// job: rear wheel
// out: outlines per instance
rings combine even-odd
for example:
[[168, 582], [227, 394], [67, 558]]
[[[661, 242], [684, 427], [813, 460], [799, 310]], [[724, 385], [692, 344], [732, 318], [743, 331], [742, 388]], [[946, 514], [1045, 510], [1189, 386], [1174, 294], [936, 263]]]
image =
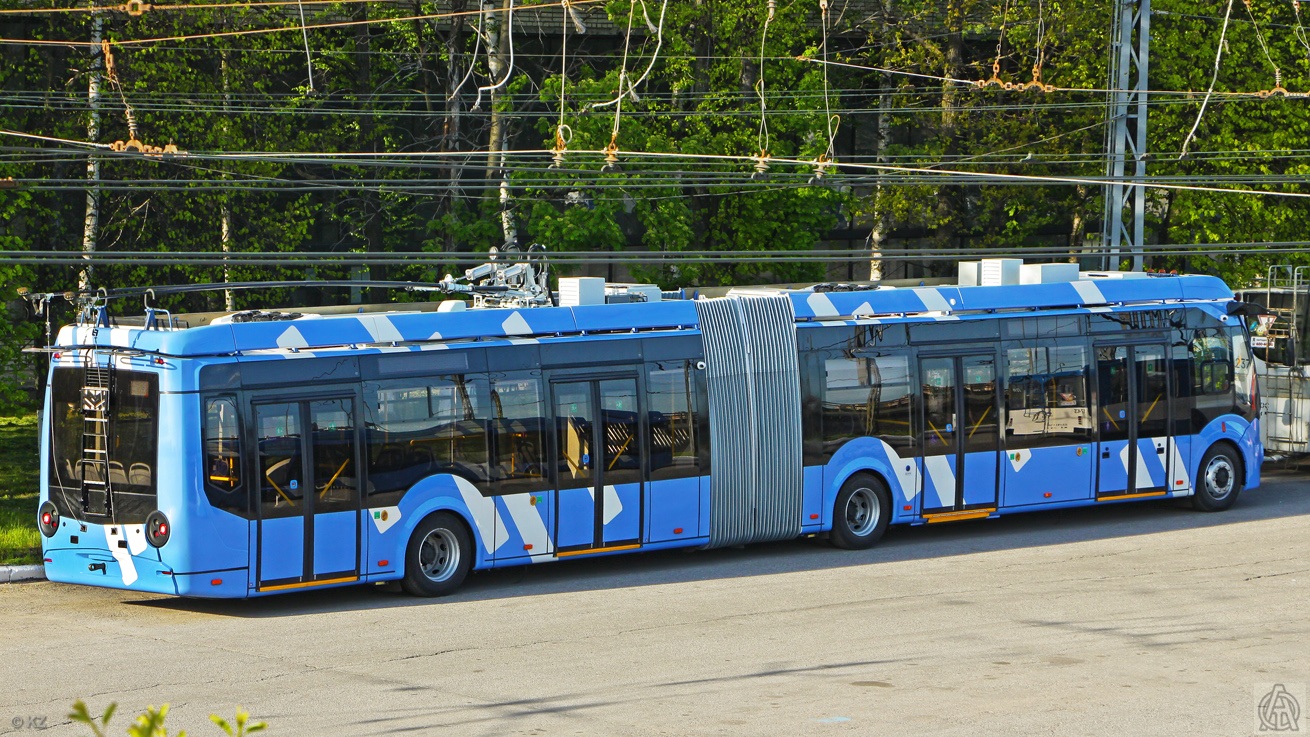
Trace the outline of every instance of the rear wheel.
[[875, 476], [861, 473], [853, 476], [845, 483], [837, 496], [834, 507], [833, 524], [830, 539], [835, 546], [847, 549], [864, 549], [872, 546], [882, 537], [888, 525], [891, 513], [891, 503], [890, 494], [885, 484]]
[[458, 518], [448, 512], [439, 512], [423, 520], [415, 530], [407, 546], [406, 563], [406, 574], [402, 582], [403, 589], [411, 595], [430, 597], [447, 595], [456, 590], [463, 582], [472, 566], [473, 554], [469, 533]]
[[1239, 470], [1241, 466], [1235, 452], [1227, 445], [1219, 444], [1210, 448], [1202, 459], [1197, 487], [1192, 499], [1193, 507], [1198, 510], [1210, 512], [1226, 510], [1234, 504], [1241, 490]]

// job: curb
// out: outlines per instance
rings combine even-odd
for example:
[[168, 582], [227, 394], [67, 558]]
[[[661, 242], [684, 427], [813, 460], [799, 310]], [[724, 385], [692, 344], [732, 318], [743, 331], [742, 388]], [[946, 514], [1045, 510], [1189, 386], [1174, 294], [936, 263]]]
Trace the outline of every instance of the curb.
[[0, 566], [0, 584], [26, 581], [45, 580], [46, 578], [43, 565], [36, 565], [10, 566]]

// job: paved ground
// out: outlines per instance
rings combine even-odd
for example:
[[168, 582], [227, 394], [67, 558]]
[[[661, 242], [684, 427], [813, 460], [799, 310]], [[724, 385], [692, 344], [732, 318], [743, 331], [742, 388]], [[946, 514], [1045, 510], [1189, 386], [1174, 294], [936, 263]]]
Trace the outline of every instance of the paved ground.
[[44, 717], [47, 734], [78, 734], [63, 716], [78, 697], [98, 709], [115, 700], [123, 711], [170, 701], [170, 723], [195, 737], [217, 733], [204, 716], [243, 705], [270, 722], [273, 735], [453, 734], [739, 735], [796, 734], [1251, 735], [1257, 683], [1310, 681], [1310, 482], [1276, 477], [1225, 514], [1205, 515], [1164, 503], [1039, 514], [935, 528], [895, 530], [874, 550], [849, 554], [809, 540], [729, 550], [582, 561], [478, 575], [459, 596], [439, 601], [414, 600], [378, 587], [219, 604], [141, 596], [41, 582], [0, 587], [0, 733], [27, 734]]

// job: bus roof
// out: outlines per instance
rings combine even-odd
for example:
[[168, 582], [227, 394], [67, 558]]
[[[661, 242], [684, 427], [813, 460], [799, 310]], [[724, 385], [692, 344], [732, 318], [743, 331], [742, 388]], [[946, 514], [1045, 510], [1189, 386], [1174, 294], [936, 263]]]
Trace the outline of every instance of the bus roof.
[[[296, 318], [212, 324], [192, 328], [96, 327], [88, 325], [67, 326], [61, 330], [54, 348], [102, 347], [173, 356], [220, 356], [262, 351], [293, 351], [347, 347], [387, 347], [475, 339], [529, 339], [541, 336], [698, 328], [698, 317], [692, 300], [666, 300], [657, 302], [520, 309], [472, 309], [447, 312], [401, 311], [338, 315], [303, 315]], [[996, 286], [886, 287], [855, 291], [773, 290], [790, 296], [797, 321], [922, 316], [928, 319], [1002, 311], [1075, 309], [1112, 310], [1120, 307], [1187, 302], [1216, 302], [1234, 299], [1232, 291], [1217, 277], [1186, 275], [1143, 278], [1085, 278], [1070, 282]]]

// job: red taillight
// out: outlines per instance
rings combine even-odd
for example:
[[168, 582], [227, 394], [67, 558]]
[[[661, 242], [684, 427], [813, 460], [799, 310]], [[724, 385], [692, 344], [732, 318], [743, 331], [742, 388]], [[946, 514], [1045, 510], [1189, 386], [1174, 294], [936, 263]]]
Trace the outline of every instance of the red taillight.
[[216, 586], [221, 585], [224, 581], [220, 578], [216, 578], [211, 580], [211, 585]]
[[168, 535], [168, 527], [167, 523], [161, 523], [158, 528], [157, 534], [162, 537]]
[[42, 524], [47, 526], [51, 526], [53, 522], [53, 516], [48, 512], [42, 513]]
[[53, 559], [49, 558], [44, 558], [44, 562], [49, 563], [54, 562]]
[[59, 360], [62, 354], [58, 352], [57, 352], [52, 355], [53, 360]]
[[165, 363], [164, 359], [158, 357], [154, 359], [154, 363], [161, 366], [165, 364]]

